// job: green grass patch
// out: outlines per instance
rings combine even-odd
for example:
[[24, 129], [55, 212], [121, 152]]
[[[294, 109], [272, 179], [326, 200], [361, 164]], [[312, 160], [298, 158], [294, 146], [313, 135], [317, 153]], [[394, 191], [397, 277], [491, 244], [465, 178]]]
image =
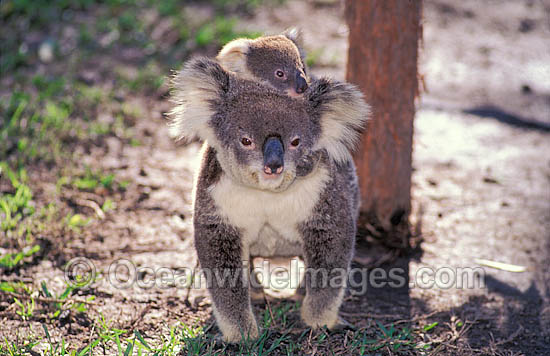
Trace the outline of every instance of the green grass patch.
[[[36, 76], [31, 80], [38, 93], [32, 95], [25, 92], [14, 91], [11, 96], [0, 101], [0, 113], [6, 120], [0, 121], [0, 155], [16, 166], [23, 166], [33, 162], [58, 163], [74, 160], [74, 152], [71, 148], [76, 144], [85, 144], [101, 136], [115, 135], [129, 141], [133, 138], [133, 132], [129, 126], [139, 115], [135, 109], [128, 109], [125, 103], [111, 102], [108, 107], [114, 119], [109, 122], [96, 121], [100, 106], [110, 99], [111, 94], [98, 87], [89, 86], [79, 82], [70, 82], [70, 86], [61, 78], [46, 79], [41, 76]], [[148, 73], [136, 80], [137, 83], [144, 83], [157, 89], [162, 84], [162, 79], [152, 80]]]
[[0, 257], [0, 267], [9, 269], [13, 268], [17, 265], [24, 260], [24, 258], [30, 257], [34, 254], [40, 251], [40, 245], [34, 245], [31, 247], [25, 248], [21, 251], [14, 253], [8, 253]]
[[79, 214], [73, 214], [69, 213], [65, 218], [66, 226], [70, 229], [78, 233], [80, 233], [82, 228], [85, 227], [91, 223], [92, 219], [90, 218], [86, 218]]
[[26, 355], [30, 354], [29, 350], [32, 350], [35, 346], [39, 344], [39, 341], [25, 341], [22, 345], [14, 341], [10, 342], [4, 336], [4, 340], [0, 341], [0, 355], [17, 356]]
[[258, 32], [244, 31], [240, 31], [236, 30], [237, 18], [220, 17], [216, 17], [214, 21], [206, 23], [197, 30], [195, 37], [196, 44], [200, 47], [204, 47], [212, 45], [215, 46], [222, 46], [232, 40], [240, 37], [255, 38], [261, 36], [262, 34]]
[[0, 230], [7, 231], [15, 229], [20, 221], [26, 217], [34, 214], [35, 208], [32, 202], [32, 193], [30, 187], [25, 184], [27, 177], [26, 170], [22, 169], [16, 172], [17, 171], [12, 170], [6, 162], [0, 162], [0, 178], [9, 180], [11, 187], [16, 191], [13, 193], [3, 193], [0, 197]]
[[269, 3], [282, 4], [287, 0], [213, 0], [212, 2], [221, 10], [230, 11], [241, 10], [239, 11], [251, 12], [259, 6], [264, 3]]
[[20, 315], [23, 320], [25, 321], [30, 319], [33, 315], [36, 308], [35, 298], [31, 298], [25, 301], [21, 301], [18, 299], [14, 297], [14, 302], [17, 306], [19, 310], [16, 310], [16, 314]]
[[31, 290], [22, 282], [21, 281], [11, 282], [2, 281], [1, 283], [0, 281], [0, 291], [12, 293], [17, 293], [21, 294], [22, 293], [30, 294]]
[[[88, 311], [87, 304], [84, 302], [74, 302], [69, 300], [72, 294], [81, 287], [86, 286], [94, 281], [85, 281], [81, 280], [79, 283], [79, 278], [86, 278], [83, 276], [73, 276], [75, 279], [75, 283], [70, 285], [67, 284], [64, 291], [58, 295], [54, 295], [54, 293], [50, 292], [45, 281], [41, 281], [41, 292], [44, 296], [44, 297], [56, 300], [55, 302], [50, 303], [52, 307], [48, 315], [49, 319], [56, 319], [60, 317], [64, 311], [71, 310], [81, 313], [85, 313]], [[95, 300], [95, 296], [91, 295], [86, 298], [86, 302], [92, 302]]]
[[[428, 355], [434, 345], [423, 343], [420, 334], [423, 328], [411, 328], [406, 326], [386, 325], [376, 322], [374, 326], [353, 331], [333, 332], [323, 329], [313, 332], [309, 329], [291, 322], [284, 326], [279, 323], [281, 319], [276, 316], [279, 311], [284, 314], [294, 313], [296, 305], [292, 303], [282, 303], [275, 306], [271, 313], [266, 309], [269, 315], [273, 314], [276, 323], [270, 323], [271, 327], [262, 329], [258, 340], [248, 340], [245, 334], [241, 343], [231, 345], [221, 342], [216, 334], [210, 331], [212, 324], [205, 327], [195, 324], [185, 324], [178, 322], [170, 326], [165, 326], [163, 330], [155, 335], [147, 334], [136, 328], [124, 329], [114, 326], [114, 320], [108, 320], [101, 314], [95, 319], [87, 343], [77, 349], [61, 340], [54, 343], [49, 335], [48, 327], [43, 323], [44, 335], [43, 341], [51, 355], [87, 355], [99, 352], [112, 355], [187, 355], [191, 356], [224, 355], [302, 355], [312, 353], [323, 355], [380, 355], [384, 354], [399, 355]], [[28, 316], [32, 308], [32, 301], [17, 307]], [[4, 350], [17, 348], [14, 344], [4, 343]], [[51, 293], [42, 291], [44, 295], [51, 296]], [[60, 353], [62, 348], [65, 353]]]
[[314, 67], [319, 64], [321, 58], [324, 52], [324, 48], [318, 48], [307, 53], [306, 64], [309, 67]]
[[[56, 185], [58, 193], [63, 186], [70, 186], [76, 189], [84, 191], [95, 191], [99, 189], [107, 189], [108, 191], [125, 190], [130, 182], [126, 180], [117, 179], [114, 173], [109, 173], [105, 172], [100, 169], [93, 169], [86, 165], [84, 172], [71, 177], [65, 175], [59, 178]], [[114, 206], [114, 202], [106, 200], [104, 205], [107, 210]]]
[[63, 159], [63, 144], [69, 141], [78, 129], [77, 124], [68, 119], [73, 109], [71, 102], [64, 100], [50, 100], [51, 93], [48, 88], [38, 96], [48, 99], [40, 100], [22, 92], [14, 92], [7, 103], [0, 102], [0, 115], [7, 119], [0, 123], [0, 156], [6, 157], [20, 165], [36, 160], [57, 161]]
[[118, 79], [122, 86], [123, 87], [133, 93], [143, 92], [150, 93], [156, 92], [161, 88], [165, 81], [165, 75], [156, 61], [151, 61], [139, 70], [136, 75], [130, 76], [120, 71], [117, 73]]

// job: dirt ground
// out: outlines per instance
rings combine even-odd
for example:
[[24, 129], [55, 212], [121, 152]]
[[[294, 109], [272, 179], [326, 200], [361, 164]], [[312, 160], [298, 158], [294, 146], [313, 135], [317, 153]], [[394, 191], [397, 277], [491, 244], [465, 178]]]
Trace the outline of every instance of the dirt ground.
[[[423, 36], [420, 69], [424, 84], [415, 121], [413, 160], [413, 249], [394, 253], [370, 241], [360, 243], [359, 251], [368, 268], [402, 268], [406, 282], [401, 288], [376, 288], [370, 285], [365, 295], [348, 294], [342, 307], [342, 315], [356, 327], [369, 327], [376, 322], [424, 324], [439, 323], [430, 334], [427, 330], [424, 339], [441, 338], [445, 340], [433, 354], [463, 355], [550, 355], [550, 82], [550, 1], [476, 1], [426, 0], [424, 5]], [[134, 284], [126, 289], [109, 282], [109, 267], [123, 259], [138, 267], [173, 270], [198, 266], [192, 241], [191, 192], [199, 144], [174, 144], [169, 137], [164, 115], [172, 107], [166, 97], [142, 95], [123, 99], [140, 113], [133, 129], [142, 145], [126, 145], [114, 136], [89, 150], [83, 163], [116, 172], [117, 178], [131, 180], [128, 189], [114, 198], [117, 208], [78, 233], [55, 235], [55, 243], [45, 245], [49, 257], [19, 270], [1, 275], [2, 280], [29, 280], [37, 286], [44, 279], [52, 290], [62, 290], [65, 284], [64, 266], [74, 257], [83, 257], [92, 262], [99, 277], [93, 289], [96, 299], [90, 310], [116, 321], [115, 326], [122, 329], [138, 327], [145, 336], [165, 333], [173, 321], [202, 325], [212, 324], [210, 301], [204, 289], [170, 288]], [[340, 3], [290, 1], [281, 6], [261, 9], [239, 26], [273, 34], [294, 24], [303, 28], [307, 50], [315, 57], [314, 73], [344, 79], [348, 33]], [[7, 294], [0, 297], [0, 338], [15, 339], [17, 330], [23, 334], [43, 334], [40, 321], [21, 322], [10, 307]], [[459, 288], [456, 282], [423, 288], [422, 271], [446, 271], [458, 279], [457, 271], [476, 268], [472, 288]], [[61, 323], [49, 330], [52, 337], [62, 337], [74, 344], [87, 343], [90, 319]], [[55, 196], [57, 179], [43, 166], [29, 172], [37, 201]], [[527, 267], [526, 271], [517, 273], [479, 265], [479, 258]], [[92, 209], [77, 204], [73, 207], [82, 214], [94, 215]], [[96, 70], [111, 63], [98, 60]], [[323, 353], [307, 347], [303, 354]]]

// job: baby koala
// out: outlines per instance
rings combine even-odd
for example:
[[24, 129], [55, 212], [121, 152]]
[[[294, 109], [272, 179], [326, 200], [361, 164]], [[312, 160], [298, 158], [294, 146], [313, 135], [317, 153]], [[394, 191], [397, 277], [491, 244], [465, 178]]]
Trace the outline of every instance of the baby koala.
[[[194, 241], [200, 263], [213, 304], [214, 316], [226, 342], [235, 342], [259, 337], [259, 329], [250, 303], [248, 262], [251, 255], [264, 257], [283, 256], [302, 256], [306, 266], [305, 280], [306, 294], [301, 309], [301, 316], [304, 323], [313, 328], [325, 326], [332, 329], [338, 325], [338, 311], [342, 301], [354, 248], [359, 197], [355, 167], [349, 151], [353, 149], [370, 111], [359, 90], [350, 84], [335, 82], [325, 78], [314, 81], [300, 99], [293, 98], [263, 82], [244, 79], [225, 69], [216, 61], [198, 57], [188, 62], [174, 80], [173, 97], [176, 106], [171, 113], [171, 133], [177, 137], [198, 137], [204, 141], [201, 166], [194, 188]], [[319, 162], [306, 172], [299, 173], [300, 161], [313, 152], [320, 152]]]
[[274, 88], [291, 96], [301, 96], [308, 87], [309, 80], [307, 76], [303, 49], [301, 43], [301, 32], [294, 28], [286, 31], [279, 35], [260, 37], [256, 39], [237, 39], [230, 42], [223, 47], [216, 58], [223, 68], [236, 74], [238, 77], [267, 83]]

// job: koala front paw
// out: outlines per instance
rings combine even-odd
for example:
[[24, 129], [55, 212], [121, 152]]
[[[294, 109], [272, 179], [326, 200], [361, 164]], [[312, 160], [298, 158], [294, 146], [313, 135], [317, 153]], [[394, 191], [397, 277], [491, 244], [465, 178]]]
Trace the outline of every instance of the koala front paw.
[[296, 175], [299, 177], [303, 177], [309, 175], [314, 169], [320, 160], [322, 156], [321, 151], [315, 151], [303, 157], [297, 162], [296, 171]]

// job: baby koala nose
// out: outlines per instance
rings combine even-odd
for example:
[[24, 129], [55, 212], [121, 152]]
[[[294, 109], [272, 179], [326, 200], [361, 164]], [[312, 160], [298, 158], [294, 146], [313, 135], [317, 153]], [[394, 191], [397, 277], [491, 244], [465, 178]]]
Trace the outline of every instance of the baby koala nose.
[[279, 174], [283, 172], [284, 168], [284, 151], [281, 140], [277, 137], [271, 137], [266, 140], [264, 147], [264, 172], [269, 175], [274, 174]]
[[305, 92], [306, 89], [307, 91], [308, 85], [306, 80], [302, 75], [302, 74], [298, 72], [296, 75], [296, 87], [295, 89], [297, 94], [301, 94]]

